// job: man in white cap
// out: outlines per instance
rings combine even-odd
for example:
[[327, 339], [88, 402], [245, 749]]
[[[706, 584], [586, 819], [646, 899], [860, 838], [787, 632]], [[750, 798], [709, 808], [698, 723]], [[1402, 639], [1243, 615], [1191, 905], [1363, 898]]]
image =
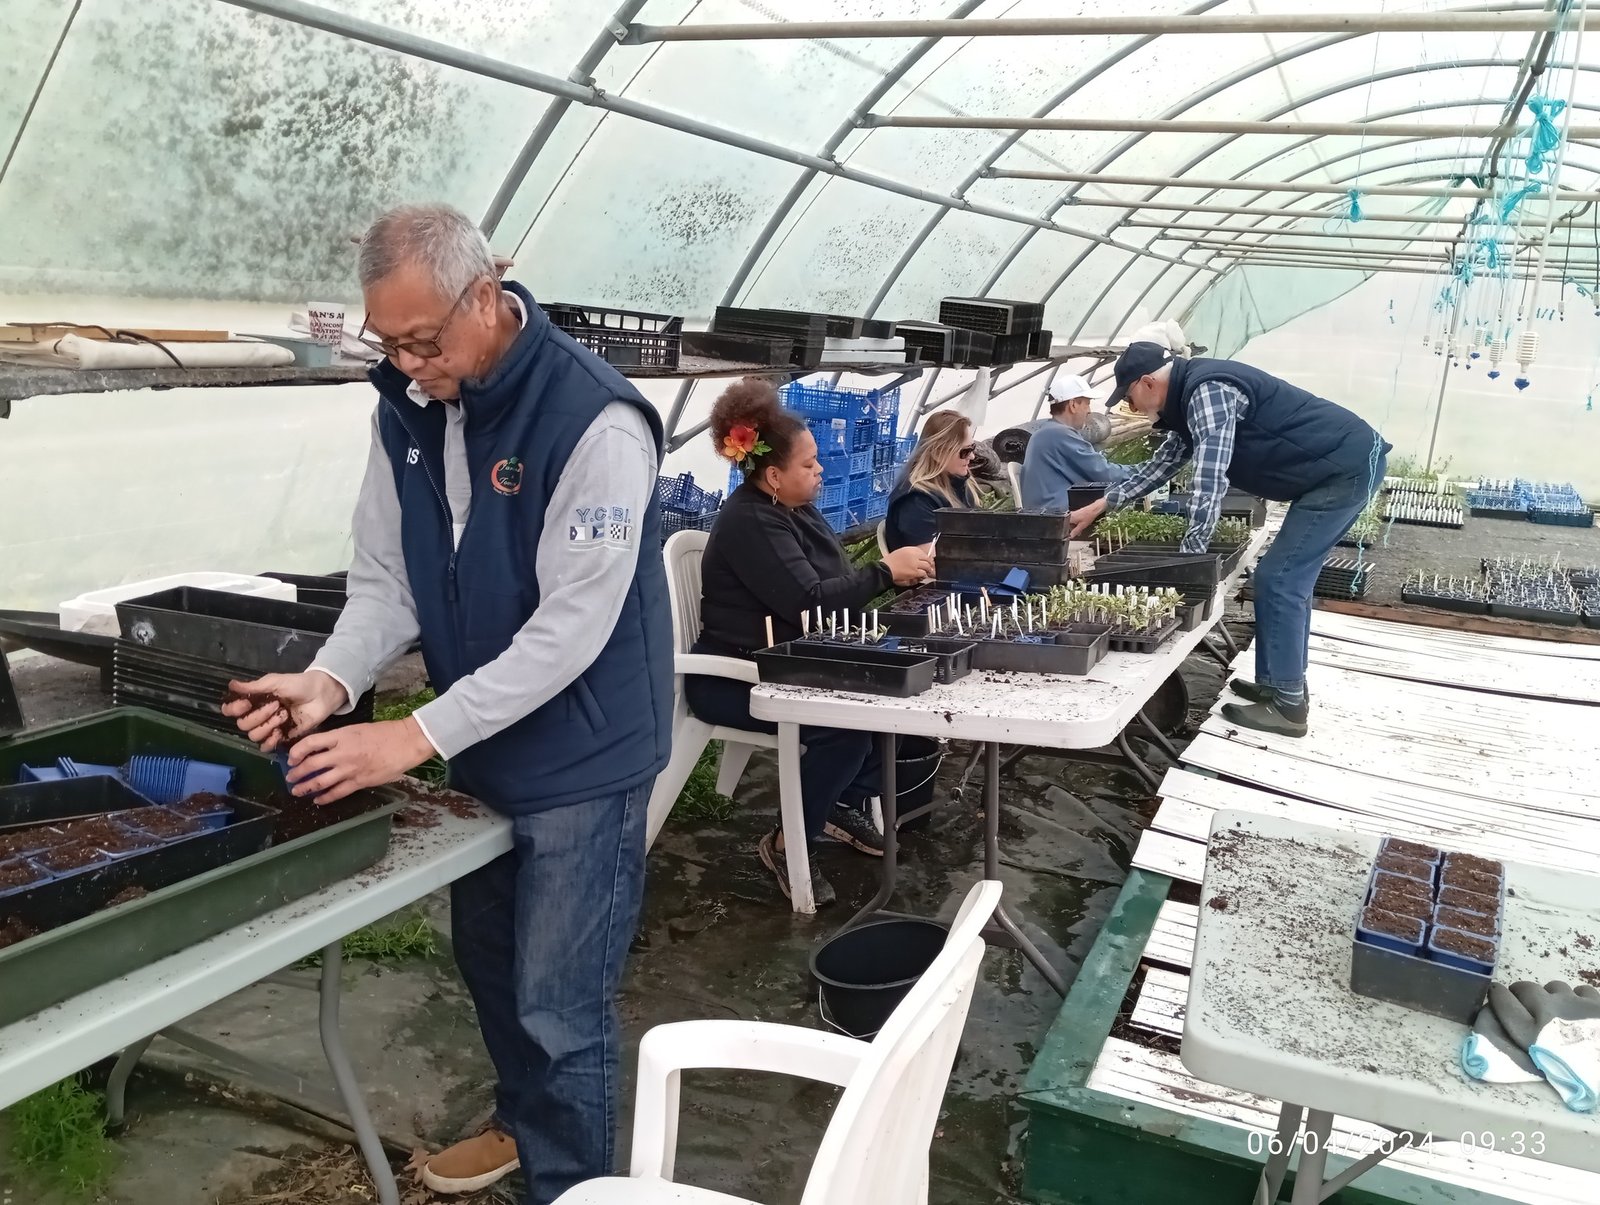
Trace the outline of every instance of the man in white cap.
[[1092, 400], [1090, 383], [1080, 375], [1058, 375], [1049, 386], [1050, 420], [1034, 432], [1027, 445], [1022, 470], [1022, 504], [1025, 509], [1064, 512], [1070, 509], [1068, 488], [1095, 483], [1117, 483], [1129, 477], [1132, 468], [1112, 463], [1084, 437], [1083, 430], [1090, 418]]

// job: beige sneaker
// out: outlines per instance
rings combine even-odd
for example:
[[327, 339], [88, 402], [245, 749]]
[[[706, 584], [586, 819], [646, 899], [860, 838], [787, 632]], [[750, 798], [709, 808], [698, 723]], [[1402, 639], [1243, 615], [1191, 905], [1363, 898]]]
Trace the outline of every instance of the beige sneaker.
[[517, 1149], [512, 1138], [496, 1129], [490, 1128], [477, 1135], [459, 1142], [432, 1156], [422, 1165], [420, 1177], [424, 1185], [436, 1193], [453, 1195], [477, 1192], [492, 1185], [520, 1167]]

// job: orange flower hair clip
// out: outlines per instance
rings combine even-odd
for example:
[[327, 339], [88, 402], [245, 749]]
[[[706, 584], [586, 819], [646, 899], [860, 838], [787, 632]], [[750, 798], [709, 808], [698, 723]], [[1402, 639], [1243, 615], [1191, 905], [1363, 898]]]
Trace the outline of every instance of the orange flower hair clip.
[[757, 457], [769, 453], [771, 449], [769, 445], [762, 441], [758, 429], [745, 425], [737, 425], [730, 428], [723, 441], [722, 453], [727, 459], [744, 468], [754, 467], [746, 463]]

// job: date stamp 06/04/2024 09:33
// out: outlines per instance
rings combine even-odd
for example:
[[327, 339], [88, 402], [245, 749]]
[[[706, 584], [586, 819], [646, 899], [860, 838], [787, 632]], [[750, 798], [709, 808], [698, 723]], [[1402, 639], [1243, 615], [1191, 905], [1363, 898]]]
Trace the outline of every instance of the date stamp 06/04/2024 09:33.
[[[1498, 1132], [1488, 1130], [1448, 1134], [1397, 1132], [1380, 1143], [1374, 1143], [1369, 1136], [1332, 1131], [1324, 1141], [1314, 1132], [1303, 1129], [1289, 1141], [1290, 1152], [1315, 1153], [1320, 1143], [1328, 1154], [1356, 1159], [1364, 1157], [1381, 1148], [1387, 1155], [1408, 1147], [1427, 1151], [1437, 1144], [1455, 1144], [1463, 1148], [1537, 1157], [1543, 1156], [1545, 1149], [1545, 1134], [1539, 1130]], [[1247, 1150], [1252, 1157], [1284, 1154], [1284, 1140], [1274, 1131], [1252, 1130], [1244, 1137]]]

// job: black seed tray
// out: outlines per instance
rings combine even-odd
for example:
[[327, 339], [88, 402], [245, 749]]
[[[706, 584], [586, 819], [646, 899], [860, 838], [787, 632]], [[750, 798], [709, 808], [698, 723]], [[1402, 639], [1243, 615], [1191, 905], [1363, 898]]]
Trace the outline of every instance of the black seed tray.
[[933, 686], [936, 666], [934, 657], [891, 652], [874, 648], [822, 642], [795, 642], [753, 652], [761, 682], [904, 698], [920, 694]]
[[299, 672], [307, 668], [337, 623], [339, 610], [188, 587], [182, 587], [115, 604], [124, 639], [140, 645], [263, 672]]
[[1044, 303], [993, 298], [945, 297], [940, 301], [939, 324], [999, 335], [1024, 334], [1041, 329], [1045, 311]]
[[1110, 482], [1092, 482], [1068, 487], [1068, 502], [1069, 510], [1076, 510], [1087, 506], [1091, 503], [1102, 498], [1110, 487]]
[[946, 555], [942, 540], [936, 552], [941, 577], [960, 582], [1001, 583], [1012, 570], [1021, 570], [1029, 575], [1029, 590], [1035, 590], [1042, 586], [1062, 584], [1071, 579], [1070, 567], [1065, 561], [1049, 564], [1016, 560], [972, 560]]
[[1110, 650], [1135, 653], [1154, 653], [1158, 647], [1179, 629], [1179, 620], [1175, 619], [1170, 621], [1155, 633], [1143, 635], [1133, 635], [1112, 633], [1110, 637]]
[[1064, 513], [1039, 511], [989, 511], [978, 508], [943, 508], [935, 512], [935, 522], [942, 541], [935, 555], [944, 553], [943, 536], [979, 536], [987, 538], [1006, 538], [1020, 540], [1066, 540], [1069, 532], [1068, 516]]
[[1581, 620], [1577, 612], [1561, 611], [1525, 607], [1496, 602], [1489, 602], [1489, 614], [1495, 617], [1525, 620], [1563, 626], [1577, 626]]
[[1110, 646], [1106, 635], [1084, 641], [1063, 640], [1057, 635], [1046, 633], [1040, 643], [987, 639], [977, 641], [972, 654], [973, 669], [977, 670], [1086, 675], [1101, 659]]
[[1171, 586], [1175, 588], [1213, 588], [1227, 575], [1223, 556], [1213, 553], [1191, 554], [1156, 552], [1120, 551], [1099, 557], [1092, 570], [1082, 575], [1085, 582], [1161, 586]]
[[934, 552], [941, 565], [947, 561], [977, 561], [990, 562], [1007, 559], [1037, 564], [1065, 564], [1068, 558], [1069, 542], [1065, 536], [1049, 539], [1033, 539], [1008, 536], [987, 536], [959, 535], [943, 533]]
[[[133, 887], [153, 892], [260, 852], [270, 845], [278, 812], [274, 809], [230, 796], [227, 800], [234, 811], [232, 821], [224, 827], [173, 840], [145, 852], [131, 854], [96, 867], [64, 875], [0, 900], [0, 915], [13, 916], [41, 933], [87, 917], [105, 908], [114, 897]], [[128, 791], [133, 800], [148, 802]]]
[[888, 651], [916, 654], [925, 654], [933, 657], [935, 664], [935, 682], [946, 684], [965, 678], [973, 669], [972, 660], [975, 641], [953, 637], [918, 636], [897, 638], [900, 642], [897, 648]]
[[1583, 626], [1594, 629], [1600, 629], [1600, 613], [1590, 612], [1586, 611], [1582, 617], [1582, 622]]
[[1477, 600], [1450, 598], [1423, 591], [1402, 587], [1400, 595], [1402, 601], [1410, 604], [1463, 613], [1480, 615], [1487, 614], [1489, 609], [1488, 604], [1482, 600]]
[[748, 334], [719, 331], [685, 331], [682, 337], [682, 354], [733, 362], [777, 366], [790, 364], [795, 351], [795, 339], [790, 337]]
[[1527, 521], [1529, 517], [1527, 509], [1508, 509], [1474, 505], [1469, 508], [1471, 517]]
[[1187, 632], [1195, 630], [1209, 617], [1212, 600], [1209, 596], [1192, 598], [1187, 597], [1179, 607], [1177, 615], [1180, 631]]
[[1549, 510], [1536, 507], [1529, 510], [1528, 516], [1533, 523], [1581, 528], [1590, 528], [1594, 526], [1594, 512], [1586, 510], [1578, 513]]

